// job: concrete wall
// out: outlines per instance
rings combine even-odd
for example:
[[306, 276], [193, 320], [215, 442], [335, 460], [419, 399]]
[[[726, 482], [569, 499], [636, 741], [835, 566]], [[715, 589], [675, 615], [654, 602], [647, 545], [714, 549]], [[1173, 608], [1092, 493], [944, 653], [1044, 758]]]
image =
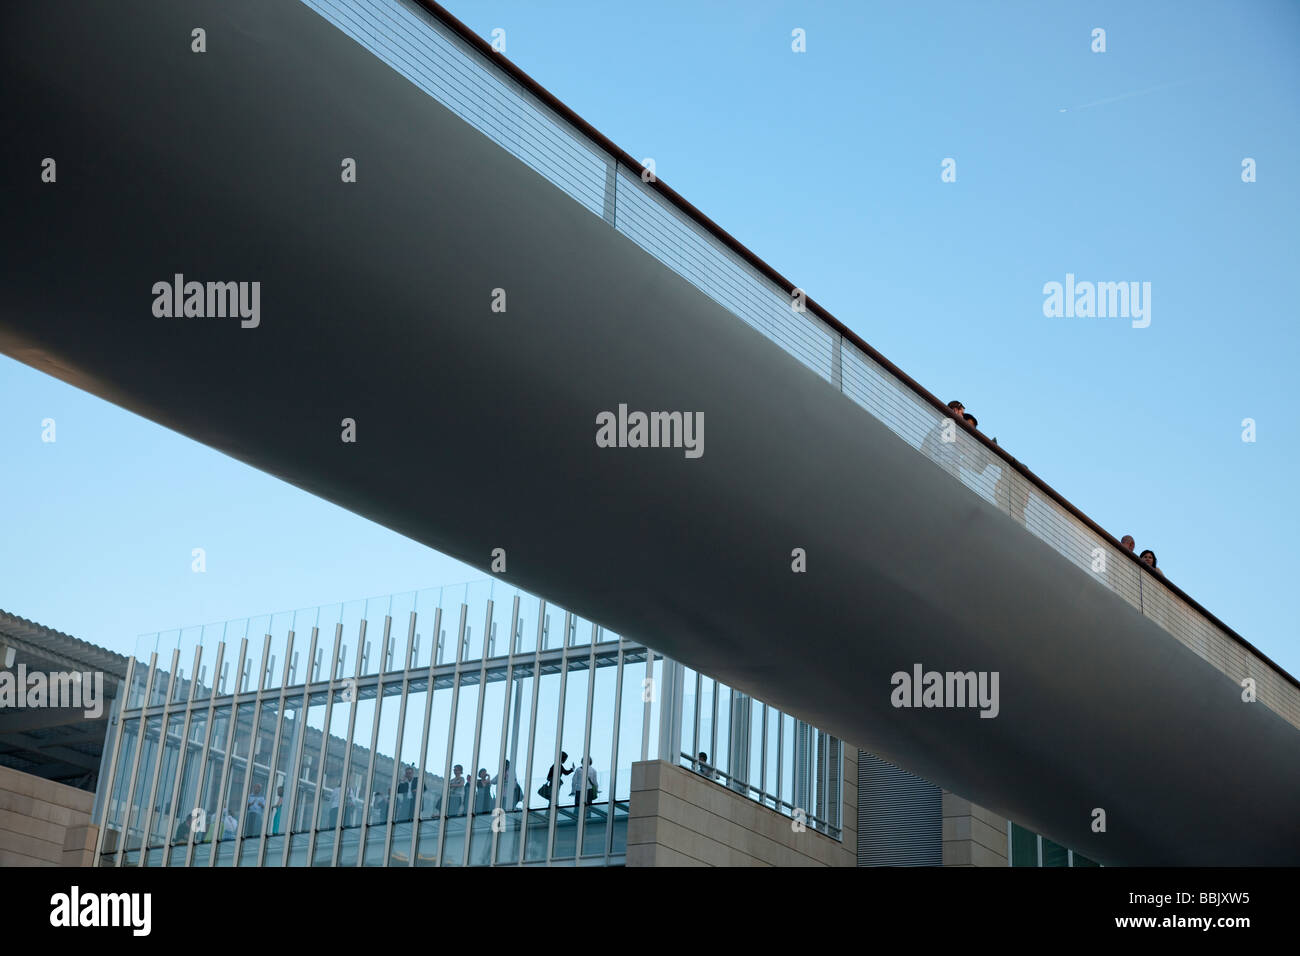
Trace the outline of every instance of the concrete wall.
[[628, 866], [856, 866], [856, 805], [857, 751], [846, 747], [842, 843], [811, 829], [794, 833], [791, 819], [687, 769], [662, 761], [633, 763], [626, 860]]
[[1008, 820], [945, 790], [942, 795], [943, 831], [942, 857], [944, 866], [1008, 866]]
[[90, 822], [94, 798], [92, 793], [0, 766], [0, 867], [29, 866], [91, 866], [97, 830]]

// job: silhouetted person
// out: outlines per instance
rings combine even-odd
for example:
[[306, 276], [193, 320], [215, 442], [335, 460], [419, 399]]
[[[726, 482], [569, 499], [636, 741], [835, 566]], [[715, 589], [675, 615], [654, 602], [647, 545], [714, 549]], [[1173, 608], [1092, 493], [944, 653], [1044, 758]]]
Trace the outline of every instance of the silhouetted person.
[[397, 787], [397, 808], [394, 822], [407, 822], [412, 820], [417, 782], [414, 777], [414, 768], [406, 765], [402, 778]]
[[717, 780], [718, 776], [708, 761], [708, 754], [705, 752], [700, 752], [697, 756], [696, 767], [696, 771], [700, 774], [711, 780]]
[[1148, 566], [1159, 575], [1163, 577], [1163, 572], [1158, 569], [1156, 556], [1152, 550], [1146, 549], [1139, 555], [1139, 560]]
[[195, 843], [201, 842], [204, 836], [205, 826], [205, 815], [201, 809], [195, 808], [179, 820], [173, 842], [179, 844], [188, 842], [191, 830], [195, 833]]
[[473, 814], [490, 814], [494, 810], [490, 776], [485, 768], [481, 768], [476, 777], [474, 785]]
[[544, 787], [546, 791], [544, 799], [550, 800], [553, 794], [558, 803], [560, 787], [562, 787], [563, 777], [573, 773], [576, 768], [572, 767], [566, 769], [562, 766], [568, 758], [567, 753], [562, 751], [560, 757], [560, 762], [558, 766], [553, 764], [548, 772], [547, 781]]
[[518, 807], [523, 798], [522, 790], [515, 777], [509, 760], [505, 760], [503, 771], [491, 781], [499, 795], [501, 807], [508, 811], [513, 811]]
[[575, 808], [582, 804], [591, 804], [598, 795], [598, 775], [592, 767], [591, 756], [586, 756], [581, 769], [573, 777], [571, 781], [571, 795], [574, 799]]
[[245, 836], [255, 836], [260, 835], [265, 807], [265, 798], [262, 794], [262, 783], [254, 783], [247, 804], [247, 809], [245, 823]]
[[456, 816], [463, 815], [467, 809], [466, 787], [468, 782], [463, 775], [463, 766], [457, 763], [453, 768], [453, 775], [448, 784], [449, 788], [448, 807], [448, 816]]

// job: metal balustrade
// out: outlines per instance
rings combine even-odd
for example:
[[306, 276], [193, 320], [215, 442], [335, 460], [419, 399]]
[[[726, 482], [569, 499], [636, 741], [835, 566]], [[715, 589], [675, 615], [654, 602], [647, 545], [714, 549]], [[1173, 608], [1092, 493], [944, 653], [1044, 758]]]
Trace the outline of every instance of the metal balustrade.
[[[494, 578], [474, 582], [140, 636], [129, 666], [126, 685], [135, 689], [115, 705], [101, 778], [99, 865], [202, 866], [425, 866], [619, 863], [625, 855], [633, 762], [676, 758], [686, 702], [682, 665]], [[810, 800], [807, 825], [838, 839], [842, 798], [840, 741], [755, 700], [752, 710], [789, 729], [787, 751], [799, 737], [799, 759], [786, 758], [785, 771], [738, 792], [790, 816]], [[545, 799], [537, 792], [562, 752], [591, 755], [599, 788], [596, 800], [581, 808], [563, 783]], [[767, 766], [773, 741], [728, 726], [714, 735], [740, 767]], [[218, 687], [185, 677], [196, 672], [250, 676]], [[476, 767], [496, 768], [491, 787], [473, 787]], [[711, 696], [749, 699], [713, 681]], [[470, 769], [465, 788], [453, 783], [457, 761]]]

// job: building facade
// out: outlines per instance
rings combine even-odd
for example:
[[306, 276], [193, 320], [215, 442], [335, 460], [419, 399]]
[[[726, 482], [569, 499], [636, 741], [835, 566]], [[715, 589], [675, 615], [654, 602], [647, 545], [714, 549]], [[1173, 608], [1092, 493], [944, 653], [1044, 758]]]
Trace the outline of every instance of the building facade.
[[[502, 582], [488, 581], [149, 636], [141, 641], [110, 733], [94, 818], [102, 824], [97, 852], [100, 865], [199, 866], [414, 866], [654, 863], [672, 847], [665, 835], [680, 824], [658, 806], [660, 787], [636, 789], [634, 780], [675, 780], [682, 802], [716, 818], [695, 814], [700, 826], [726, 829], [728, 800], [753, 804], [754, 838], [774, 863], [803, 842], [818, 848], [802, 861], [854, 863], [853, 846], [844, 847], [845, 747], [834, 736]], [[745, 852], [712, 834], [708, 839], [743, 856]], [[712, 862], [737, 862], [714, 851]]]

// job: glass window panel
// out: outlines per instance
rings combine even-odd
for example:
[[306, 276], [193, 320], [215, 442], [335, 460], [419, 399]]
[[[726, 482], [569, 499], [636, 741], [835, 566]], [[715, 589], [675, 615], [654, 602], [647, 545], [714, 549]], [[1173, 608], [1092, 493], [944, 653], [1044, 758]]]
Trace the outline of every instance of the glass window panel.
[[218, 790], [224, 772], [228, 732], [231, 724], [230, 705], [216, 707], [213, 718], [207, 764], [204, 768], [201, 795], [198, 805], [206, 815], [208, 824], [204, 841], [209, 842], [224, 835], [223, 819], [218, 812], [221, 803]]
[[[316, 652], [311, 662], [304, 661], [308, 682], [313, 683], [330, 680], [332, 674], [338, 670], [334, 652], [336, 640], [336, 626], [340, 620], [343, 609], [341, 603], [319, 607], [314, 612], [305, 612], [317, 632]], [[347, 638], [345, 632], [337, 637], [340, 657]]]
[[390, 681], [383, 685], [380, 694], [376, 701], [377, 715], [376, 749], [373, 771], [367, 787], [370, 796], [369, 825], [374, 826], [385, 826], [392, 815], [392, 789], [395, 784], [398, 765], [396, 745], [401, 687], [401, 681]]
[[180, 650], [178, 658], [178, 680], [173, 680], [170, 692], [171, 702], [179, 703], [189, 699], [194, 689], [193, 672], [193, 665], [195, 654], [201, 643], [202, 627], [187, 627], [175, 632], [175, 641]]
[[457, 701], [451, 754], [452, 773], [447, 782], [447, 795], [446, 832], [441, 862], [444, 866], [461, 866], [466, 837], [467, 817], [471, 811], [474, 798], [473, 787], [476, 771], [472, 764], [480, 687], [478, 671], [461, 674], [461, 685]]
[[126, 708], [129, 710], [137, 709], [141, 707], [148, 675], [148, 668], [147, 659], [150, 653], [146, 650], [143, 654], [144, 659], [137, 658], [128, 691]]
[[[153, 717], [146, 720], [144, 740], [139, 744], [141, 748], [140, 759], [136, 769], [133, 788], [122, 795], [128, 803], [125, 826], [127, 855], [124, 862], [133, 865], [138, 862], [138, 856], [133, 851], [139, 851], [142, 841], [143, 813], [149, 799], [148, 787], [152, 777], [158, 752], [160, 734], [162, 727], [161, 717]], [[131, 773], [128, 765], [127, 772]]]
[[381, 664], [381, 656], [385, 623], [388, 609], [391, 604], [391, 598], [386, 596], [381, 598], [372, 598], [365, 602], [364, 620], [366, 625], [364, 640], [359, 640], [358, 649], [361, 659], [360, 673], [363, 677], [378, 674]]
[[1042, 841], [1042, 858], [1044, 867], [1064, 867], [1068, 865], [1068, 852], [1067, 848], [1044, 837]]
[[349, 790], [349, 781], [343, 778], [349, 723], [353, 703], [347, 699], [353, 690], [349, 688], [335, 691], [325, 755], [322, 762], [324, 771], [321, 788], [322, 799], [320, 803], [318, 826], [332, 831], [339, 822], [346, 826], [359, 815], [360, 796], [354, 789]]
[[[478, 743], [478, 769], [472, 791], [470, 811], [473, 816], [471, 831], [470, 865], [488, 865], [491, 860], [492, 828], [493, 814], [496, 804], [496, 794], [501, 768], [499, 764], [503, 733], [502, 723], [507, 694], [506, 671], [503, 666], [487, 671], [487, 680], [483, 690], [483, 714]], [[507, 632], [510, 624], [507, 618], [501, 633]], [[502, 794], [503, 803], [507, 795]]]
[[413, 819], [416, 815], [415, 810], [416, 791], [419, 785], [422, 738], [428, 689], [427, 680], [421, 679], [410, 684], [402, 722], [402, 733], [397, 745], [399, 756], [398, 781], [392, 809], [393, 823], [389, 866], [408, 866], [410, 861]]
[[232, 659], [231, 680], [227, 691], [236, 694], [255, 693], [259, 688], [262, 652], [266, 643], [265, 629], [269, 620], [266, 616], [248, 619], [245, 624], [245, 629], [248, 633], [245, 659], [239, 673], [239, 679], [236, 681], [236, 669], [240, 667], [237, 644]]
[[614, 805], [613, 831], [611, 839], [611, 852], [614, 857], [621, 857], [626, 851], [627, 826], [629, 809], [629, 801], [619, 801]]
[[496, 781], [496, 789], [501, 793], [500, 805], [505, 811], [505, 827], [498, 838], [497, 861], [514, 863], [519, 859], [521, 824], [528, 792], [526, 774], [527, 750], [533, 691], [533, 666], [530, 662], [516, 666], [512, 677], [506, 731], [508, 735], [505, 768]]
[[282, 685], [287, 656], [288, 635], [292, 627], [293, 612], [282, 612], [271, 616], [267, 626], [270, 644], [270, 651], [267, 661], [267, 669], [263, 679], [263, 686], [267, 689], [279, 689]]
[[270, 816], [268, 809], [272, 802], [270, 761], [274, 745], [279, 702], [273, 698], [262, 702], [249, 757], [250, 770], [244, 802], [242, 831], [244, 838], [240, 848], [239, 866], [256, 865], [262, 834], [266, 831]]
[[[715, 752], [715, 733], [714, 706], [717, 682], [706, 677], [701, 681], [699, 710], [699, 741], [696, 749], [697, 771], [710, 776]], [[700, 754], [704, 755], [701, 759]]]
[[[367, 603], [364, 599], [342, 603], [338, 620], [342, 625], [342, 635], [339, 652], [336, 679], [343, 680], [353, 677], [355, 673], [360, 654], [360, 626], [367, 609]], [[366, 628], [369, 637], [370, 628]]]
[[[415, 599], [416, 621], [416, 632], [412, 657], [412, 668], [419, 670], [427, 669], [437, 650], [439, 635], [434, 629], [440, 602], [441, 589], [427, 589], [418, 592]], [[446, 627], [447, 622], [443, 621], [439, 630]], [[395, 658], [395, 666], [399, 665], [399, 661]]]
[[682, 672], [683, 685], [682, 694], [683, 703], [682, 710], [681, 734], [676, 746], [678, 753], [671, 754], [671, 761], [693, 769], [697, 764], [696, 756], [700, 749], [697, 745], [696, 734], [696, 717], [698, 704], [697, 685], [697, 672], [688, 667], [683, 667]]
[[[550, 799], [541, 795], [538, 790], [549, 781], [555, 756], [557, 722], [559, 715], [561, 675], [556, 664], [545, 664], [539, 681], [537, 707], [537, 716], [532, 757], [532, 777], [524, 788], [526, 805], [533, 811], [528, 814], [525, 854], [527, 860], [533, 861], [546, 859], [549, 830], [549, 813]], [[558, 782], [554, 785], [555, 795], [559, 800], [563, 784]], [[557, 769], [554, 776], [563, 779], [563, 774]]]
[[617, 654], [602, 651], [597, 656], [592, 709], [590, 751], [593, 758], [601, 801], [606, 799], [610, 782], [610, 771], [614, 745], [614, 738], [618, 715], [614, 709], [617, 674]]
[[532, 595], [520, 592], [520, 601], [519, 622], [516, 629], [517, 639], [517, 654], [533, 654], [537, 646], [537, 635], [539, 619], [540, 600]]
[[575, 615], [571, 618], [570, 633], [570, 646], [575, 647], [581, 646], [586, 647], [592, 643], [593, 625], [588, 619]]
[[583, 856], [602, 856], [605, 850], [608, 801], [614, 745], [614, 736], [618, 716], [614, 707], [617, 673], [617, 655], [602, 651], [597, 658], [592, 708], [590, 752], [593, 758], [594, 778], [597, 784], [596, 799], [586, 813], [582, 846]]
[[392, 620], [390, 634], [388, 658], [382, 665], [382, 670], [386, 672], [401, 671], [406, 665], [407, 642], [410, 631], [410, 616], [416, 605], [417, 593], [413, 591], [393, 596], [389, 613]]
[[766, 745], [766, 773], [764, 781], [765, 792], [775, 801], [779, 792], [779, 779], [777, 774], [779, 757], [778, 740], [780, 713], [776, 708], [766, 707], [767, 738]]
[[1037, 835], [1018, 824], [1012, 823], [1011, 842], [1011, 865], [1019, 867], [1038, 867]]
[[177, 774], [183, 753], [181, 736], [184, 723], [184, 714], [172, 714], [168, 720], [163, 760], [156, 791], [148, 845], [152, 847], [164, 847], [171, 830], [173, 815], [172, 803]]
[[253, 740], [255, 706], [252, 702], [238, 705], [235, 717], [235, 732], [232, 740], [224, 794], [218, 812], [222, 823], [221, 838], [216, 864], [222, 866], [231, 865], [234, 861], [235, 842], [247, 824], [244, 815], [244, 788]]
[[487, 632], [487, 643], [486, 656], [497, 658], [507, 656], [511, 649], [511, 627], [514, 592], [512, 588], [498, 586], [494, 580], [493, 585], [492, 617], [491, 624]]
[[210, 858], [212, 841], [218, 834], [219, 824], [209, 816], [207, 828], [201, 842], [196, 836], [194, 844], [190, 851], [191, 856], [188, 866], [193, 867], [206, 867]]
[[[481, 619], [477, 628], [468, 606], [462, 603], [460, 599], [465, 594], [465, 586], [460, 586], [455, 588], [444, 589], [441, 596], [441, 624], [437, 654], [437, 662], [439, 666], [456, 664], [458, 658], [468, 663], [469, 657], [466, 650], [468, 642], [481, 624]], [[462, 628], [462, 614], [464, 618], [464, 627]]]
[[[472, 637], [475, 621], [465, 602], [467, 591], [466, 585], [444, 587], [439, 593], [439, 605], [441, 612], [441, 625], [440, 629], [437, 664], [453, 665], [458, 659], [458, 655], [464, 655], [463, 646], [467, 637]], [[471, 633], [467, 634], [461, 632], [461, 623], [462, 607], [465, 612], [465, 624]]]
[[545, 650], [561, 647], [564, 639], [563, 631], [565, 614], [563, 610], [548, 604], [543, 615], [543, 621], [541, 637], [541, 649]]
[[289, 829], [291, 833], [301, 833], [310, 829], [315, 819], [318, 790], [321, 781], [322, 743], [325, 733], [326, 692], [317, 692], [310, 696], [302, 746], [302, 755], [294, 784], [296, 791]]
[[616, 799], [625, 800], [630, 798], [631, 768], [632, 763], [641, 761], [645, 703], [643, 699], [644, 683], [647, 671], [644, 650], [630, 647], [626, 652], [622, 683], [618, 762], [611, 781]]
[[463, 601], [467, 606], [465, 645], [462, 661], [481, 661], [485, 651], [485, 635], [488, 599], [493, 583], [492, 579], [465, 584]]
[[795, 719], [795, 802], [797, 808], [803, 811], [809, 818], [815, 815], [815, 798], [813, 787], [816, 760], [814, 731], [806, 722]]
[[217, 672], [212, 675], [215, 692], [218, 696], [235, 694], [239, 683], [241, 663], [239, 653], [240, 642], [244, 639], [248, 625], [248, 619], [237, 619], [225, 623], [221, 633], [221, 639], [225, 644], [221, 665]]
[[[554, 859], [571, 859], [575, 856], [578, 815], [587, 801], [588, 787], [587, 767], [591, 765], [590, 754], [584, 752], [587, 693], [590, 678], [589, 659], [584, 657], [570, 661], [563, 702], [563, 730], [561, 738], [561, 762], [574, 770], [565, 780], [565, 784], [558, 798], [555, 840], [552, 855]], [[599, 768], [590, 766], [598, 783], [600, 778]]]
[[202, 839], [206, 814], [199, 813], [196, 818], [196, 812], [201, 810], [198, 800], [199, 770], [205, 751], [207, 719], [206, 710], [193, 712], [184, 754], [181, 786], [173, 819], [171, 834], [172, 843], [186, 843], [192, 828], [196, 830], [196, 840]]
[[217, 675], [216, 673], [218, 657], [222, 657], [222, 667], [228, 658], [229, 651], [219, 655], [219, 646], [224, 636], [224, 624], [213, 624], [200, 627], [197, 642], [202, 648], [198, 672], [194, 676], [195, 682], [193, 700], [207, 700], [211, 695]]
[[339, 847], [338, 866], [356, 866], [359, 848], [361, 823], [373, 810], [373, 796], [368, 787], [368, 773], [371, 750], [371, 738], [374, 728], [377, 689], [372, 685], [360, 689], [353, 729], [350, 765], [348, 769], [345, 793], [348, 797], [351, 808], [344, 821], [344, 830]]
[[[444, 801], [452, 798], [444, 795], [449, 774], [448, 761], [452, 756], [448, 749], [448, 736], [452, 729], [453, 679], [452, 674], [443, 674], [435, 679], [428, 729], [427, 747], [424, 753], [423, 792], [418, 818], [422, 821], [419, 826], [417, 853], [415, 862], [417, 866], [432, 866], [437, 864], [441, 814]], [[423, 714], [415, 718], [417, 727], [422, 726]], [[459, 806], [451, 806], [450, 810], [459, 810]], [[462, 779], [465, 777], [462, 763]], [[452, 642], [454, 649], [454, 631]]]
[[239, 693], [256, 692], [261, 686], [264, 676], [262, 669], [263, 652], [270, 641], [268, 634], [271, 619], [269, 615], [260, 615], [249, 620], [247, 628], [247, 660], [244, 672], [246, 676], [239, 686]]
[[150, 691], [149, 700], [150, 705], [161, 705], [167, 702], [172, 675], [170, 671], [171, 663], [171, 650], [175, 643], [174, 637], [170, 642], [160, 640], [160, 649], [157, 662], [157, 670], [154, 676], [153, 686]]
[[[306, 681], [310, 668], [310, 663], [307, 658], [310, 647], [310, 632], [295, 631], [291, 629], [291, 633], [286, 641], [285, 653], [288, 661], [284, 674], [284, 684], [289, 687], [298, 688]], [[299, 616], [295, 611], [293, 616], [296, 621]]]
[[822, 767], [823, 755], [821, 735], [816, 729], [805, 723], [801, 726], [808, 742], [808, 751], [806, 765], [806, 797], [803, 804], [810, 826], [816, 826], [821, 817], [822, 808], [820, 803], [822, 778]]
[[365, 839], [363, 866], [381, 866], [385, 864], [383, 855], [387, 826], [393, 814], [393, 789], [397, 783], [396, 774], [399, 762], [396, 758], [397, 727], [401, 688], [401, 681], [391, 681], [383, 686], [381, 695], [376, 702], [378, 710], [378, 730], [373, 772], [367, 790], [370, 794], [369, 827]]
[[648, 751], [647, 759], [652, 760], [660, 759], [659, 744], [660, 723], [662, 710], [661, 705], [663, 689], [664, 657], [656, 655], [652, 668], [646, 673], [650, 684], [644, 685], [649, 692], [651, 708], [649, 722], [644, 731], [647, 735]]
[[[433, 820], [440, 816], [444, 799], [448, 800], [448, 815], [454, 815], [464, 808], [458, 797], [453, 791], [463, 789], [463, 785], [455, 788], [449, 786], [449, 777], [454, 777], [454, 768], [458, 763], [455, 753], [448, 751], [448, 738], [452, 731], [453, 675], [446, 674], [436, 677], [429, 719], [427, 741], [424, 757], [424, 791], [419, 817], [424, 820]], [[423, 712], [415, 716], [416, 723], [412, 730], [419, 730], [422, 726]], [[465, 776], [464, 763], [460, 762], [462, 780]], [[415, 741], [417, 759], [419, 737]], [[467, 689], [462, 687], [460, 692], [463, 696]]]
[[720, 682], [717, 686], [714, 709], [716, 713], [717, 726], [716, 737], [716, 753], [712, 754], [714, 768], [724, 775], [721, 782], [729, 786], [733, 785], [729, 776], [732, 772], [731, 753], [733, 749], [731, 734], [731, 723], [733, 708], [733, 690]]
[[275, 755], [275, 769], [268, 796], [269, 818], [267, 822], [268, 834], [263, 861], [264, 866], [281, 866], [285, 834], [290, 825], [288, 803], [294, 792], [293, 780], [301, 774], [301, 764], [294, 766], [304, 722], [303, 717], [302, 696], [296, 693], [286, 699], [284, 716], [280, 728], [279, 748]]
[[795, 722], [792, 716], [784, 713], [781, 716], [782, 744], [782, 766], [780, 790], [780, 796], [788, 811], [795, 806], [795, 778], [796, 774], [795, 753], [795, 737], [796, 729]]

